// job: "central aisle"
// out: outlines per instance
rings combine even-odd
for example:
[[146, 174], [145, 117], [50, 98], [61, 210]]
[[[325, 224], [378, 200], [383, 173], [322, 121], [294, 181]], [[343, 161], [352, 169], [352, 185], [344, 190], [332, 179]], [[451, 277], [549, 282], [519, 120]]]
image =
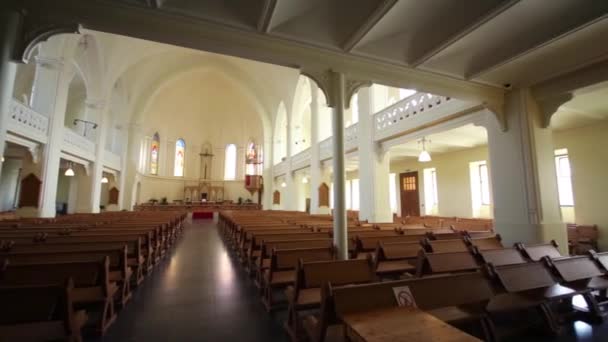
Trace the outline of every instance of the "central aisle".
[[215, 224], [207, 220], [188, 224], [172, 255], [162, 262], [135, 292], [134, 297], [102, 340], [107, 341], [271, 341], [284, 341], [288, 340], [281, 326], [282, 317], [273, 317], [265, 311], [255, 288], [240, 267], [228, 253], [219, 235]]

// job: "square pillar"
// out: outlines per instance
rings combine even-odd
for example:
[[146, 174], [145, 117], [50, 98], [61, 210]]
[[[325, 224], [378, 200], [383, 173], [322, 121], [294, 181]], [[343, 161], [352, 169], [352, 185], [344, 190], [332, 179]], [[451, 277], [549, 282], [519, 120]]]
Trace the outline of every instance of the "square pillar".
[[[15, 11], [4, 10], [0, 10], [0, 156], [4, 156], [5, 145], [10, 103], [12, 96], [17, 65], [10, 61], [12, 57], [14, 47], [17, 40], [20, 17], [19, 13]], [[3, 169], [0, 164], [0, 176]]]
[[502, 131], [494, 117], [488, 117], [488, 144], [494, 205], [494, 214], [496, 230], [500, 233], [507, 245], [517, 242], [531, 243], [546, 242], [553, 239], [557, 241], [563, 254], [567, 252], [567, 232], [560, 213], [554, 157], [554, 151], [551, 130], [547, 128], [542, 128], [542, 121], [539, 109], [528, 88], [513, 91], [506, 95], [504, 108], [508, 131]]
[[360, 204], [359, 219], [371, 222], [393, 222], [392, 214], [390, 206], [389, 184], [390, 164], [390, 159], [389, 152], [384, 152], [380, 150], [378, 144], [374, 142], [374, 128], [373, 115], [374, 109], [373, 86], [362, 88], [358, 91], [359, 110], [358, 139], [360, 194]]

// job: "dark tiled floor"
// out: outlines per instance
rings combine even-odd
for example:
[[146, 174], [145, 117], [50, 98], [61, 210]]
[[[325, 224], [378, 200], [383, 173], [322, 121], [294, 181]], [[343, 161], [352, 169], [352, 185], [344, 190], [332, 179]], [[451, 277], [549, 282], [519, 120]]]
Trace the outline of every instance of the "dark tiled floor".
[[[134, 297], [104, 338], [95, 341], [205, 341], [282, 342], [288, 340], [282, 328], [285, 312], [270, 315], [264, 310], [256, 290], [233, 256], [229, 254], [220, 238], [215, 224], [206, 220], [189, 224], [173, 253], [155, 269], [153, 273], [135, 293]], [[564, 326], [564, 332], [558, 337], [551, 337], [541, 334], [509, 338], [504, 342], [608, 342], [608, 322], [598, 325], [591, 325], [581, 321]]]
[[219, 236], [216, 226], [210, 221], [205, 220], [189, 224], [174, 251], [172, 256], [163, 262], [134, 294], [134, 298], [120, 314], [116, 322], [101, 341], [282, 341], [288, 341], [282, 329], [283, 314], [271, 316], [264, 309], [254, 287], [233, 257], [229, 254]]

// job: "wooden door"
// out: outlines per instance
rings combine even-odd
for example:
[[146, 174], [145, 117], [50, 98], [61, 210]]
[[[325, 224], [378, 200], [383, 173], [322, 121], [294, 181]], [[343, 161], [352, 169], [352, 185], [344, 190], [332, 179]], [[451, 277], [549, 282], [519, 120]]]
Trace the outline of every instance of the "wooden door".
[[401, 173], [400, 176], [401, 210], [401, 217], [412, 216], [420, 216], [419, 193], [418, 172], [413, 172]]

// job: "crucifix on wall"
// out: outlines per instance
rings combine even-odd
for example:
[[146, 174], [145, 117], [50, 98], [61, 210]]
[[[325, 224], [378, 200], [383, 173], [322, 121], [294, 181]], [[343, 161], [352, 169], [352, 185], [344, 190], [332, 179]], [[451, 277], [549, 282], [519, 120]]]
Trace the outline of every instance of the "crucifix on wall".
[[204, 146], [203, 148], [203, 152], [199, 154], [201, 158], [201, 166], [199, 175], [199, 179], [205, 180], [209, 180], [211, 177], [211, 164], [213, 156], [211, 152], [211, 148], [208, 146]]

